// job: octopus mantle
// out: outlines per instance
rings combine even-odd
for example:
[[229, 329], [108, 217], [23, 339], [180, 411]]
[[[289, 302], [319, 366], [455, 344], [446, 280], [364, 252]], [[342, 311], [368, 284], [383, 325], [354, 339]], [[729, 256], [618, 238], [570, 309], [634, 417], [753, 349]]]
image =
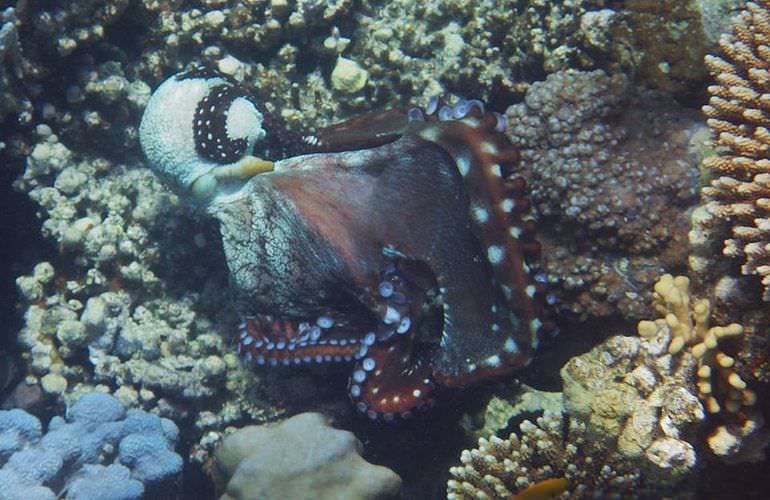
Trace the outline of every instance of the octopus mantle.
[[433, 401], [437, 388], [463, 386], [507, 373], [530, 362], [537, 341], [539, 301], [544, 288], [530, 268], [538, 252], [522, 179], [509, 179], [519, 157], [502, 132], [506, 125], [499, 115], [486, 112], [478, 101], [464, 101], [453, 109], [445, 106], [433, 113], [391, 111], [369, 115], [324, 130], [308, 141], [320, 152], [278, 161], [273, 171], [255, 176], [237, 191], [215, 198], [208, 211], [220, 221], [225, 251], [236, 295], [244, 315], [238, 349], [251, 364], [272, 366], [330, 362], [355, 362], [348, 389], [357, 409], [373, 418], [408, 417]]

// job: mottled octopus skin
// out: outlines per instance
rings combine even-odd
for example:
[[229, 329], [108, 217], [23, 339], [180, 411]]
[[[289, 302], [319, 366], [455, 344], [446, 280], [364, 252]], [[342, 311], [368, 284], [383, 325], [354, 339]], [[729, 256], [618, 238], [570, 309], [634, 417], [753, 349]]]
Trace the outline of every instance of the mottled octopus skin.
[[[318, 148], [329, 151], [374, 145], [370, 148], [304, 155], [276, 162], [275, 171], [254, 177], [240, 190], [212, 200], [208, 210], [220, 221], [224, 247], [240, 307], [250, 318], [243, 324], [239, 349], [244, 357], [268, 365], [357, 360], [350, 385], [351, 396], [359, 410], [373, 418], [407, 416], [433, 398], [436, 386], [465, 386], [512, 371], [530, 362], [539, 324], [537, 304], [543, 288], [533, 282], [527, 260], [539, 252], [525, 215], [528, 209], [521, 180], [505, 182], [509, 167], [518, 160], [515, 151], [496, 127], [495, 116], [472, 107], [459, 120], [406, 122], [404, 113], [390, 112], [361, 118], [318, 134]], [[388, 299], [378, 291], [385, 280], [398, 292]], [[429, 312], [439, 310], [438, 332]], [[316, 318], [326, 327], [312, 329]]]

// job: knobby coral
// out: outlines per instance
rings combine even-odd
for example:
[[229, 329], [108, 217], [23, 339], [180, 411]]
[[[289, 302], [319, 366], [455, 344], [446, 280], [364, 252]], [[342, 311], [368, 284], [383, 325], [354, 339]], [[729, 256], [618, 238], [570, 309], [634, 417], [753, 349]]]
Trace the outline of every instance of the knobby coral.
[[707, 226], [721, 223], [729, 226], [731, 234], [724, 242], [723, 253], [727, 256], [743, 259], [742, 273], [746, 275], [759, 275], [763, 286], [763, 300], [770, 301], [770, 160], [768, 153], [770, 146], [770, 20], [770, 1], [759, 0], [746, 3], [746, 7], [734, 20], [733, 32], [722, 36], [719, 42], [723, 56], [707, 56], [705, 61], [717, 84], [707, 87], [711, 96], [703, 111], [708, 118], [707, 122], [713, 133], [719, 153], [704, 160], [704, 167], [711, 173], [711, 184], [703, 190], [706, 200], [706, 213], [702, 214], [698, 223]]

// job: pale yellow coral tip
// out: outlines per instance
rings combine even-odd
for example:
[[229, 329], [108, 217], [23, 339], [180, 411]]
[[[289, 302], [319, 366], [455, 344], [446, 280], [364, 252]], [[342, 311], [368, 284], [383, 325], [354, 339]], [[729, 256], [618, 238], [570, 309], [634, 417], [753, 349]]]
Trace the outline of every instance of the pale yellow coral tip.
[[681, 351], [685, 344], [683, 337], [679, 336], [673, 338], [669, 346], [668, 351], [671, 354], [675, 354]]
[[656, 334], [657, 329], [654, 322], [646, 320], [639, 321], [637, 328], [639, 336], [646, 338], [649, 338]]
[[728, 382], [734, 389], [742, 390], [746, 388], [746, 383], [742, 379], [737, 373], [731, 373], [728, 378]]
[[699, 343], [694, 346], [693, 347], [691, 351], [694, 357], [699, 359], [700, 358], [706, 353], [708, 349], [704, 343]]
[[734, 358], [731, 357], [720, 352], [715, 355], [715, 357], [717, 362], [721, 367], [725, 368], [729, 368], [733, 366], [735, 362]]

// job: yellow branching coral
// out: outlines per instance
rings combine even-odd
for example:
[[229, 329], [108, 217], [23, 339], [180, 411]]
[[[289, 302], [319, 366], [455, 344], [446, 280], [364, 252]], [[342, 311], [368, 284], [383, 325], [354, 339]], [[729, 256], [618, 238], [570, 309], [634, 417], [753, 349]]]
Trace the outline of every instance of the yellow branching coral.
[[743, 460], [738, 455], [747, 453], [743, 448], [763, 425], [762, 417], [753, 408], [758, 397], [734, 369], [735, 359], [719, 350], [719, 340], [743, 335], [743, 327], [735, 323], [725, 326], [709, 326], [711, 306], [707, 299], [696, 300], [690, 295], [690, 278], [666, 274], [655, 284], [653, 296], [654, 307], [662, 317], [654, 321], [640, 321], [637, 328], [640, 336], [650, 338], [655, 337], [662, 328], [671, 331], [671, 340], [668, 347], [669, 354], [677, 354], [687, 349], [697, 361], [697, 384], [698, 394], [709, 414], [719, 414], [718, 424], [706, 440], [713, 453], [729, 459]]
[[641, 337], [651, 338], [661, 328], [668, 327], [673, 335], [668, 348], [669, 353], [676, 354], [687, 348], [698, 361], [698, 392], [708, 413], [719, 413], [723, 408], [729, 413], [735, 413], [745, 406], [751, 406], [756, 402], [756, 397], [739, 375], [733, 370], [735, 359], [717, 349], [720, 339], [743, 335], [743, 327], [736, 323], [725, 326], [709, 326], [711, 311], [709, 299], [695, 299], [689, 294], [690, 279], [684, 276], [673, 276], [666, 273], [654, 286], [653, 301], [655, 309], [663, 317], [654, 321], [640, 321], [637, 328]]
[[732, 236], [725, 240], [723, 251], [725, 255], [743, 259], [742, 274], [760, 276], [764, 289], [763, 299], [770, 302], [770, 0], [757, 0], [747, 3], [745, 9], [735, 18], [732, 34], [722, 36], [719, 43], [723, 53], [722, 57], [707, 56], [705, 61], [717, 84], [707, 87], [711, 96], [709, 102], [703, 109], [720, 153], [704, 160], [704, 165], [712, 174], [711, 185], [703, 190], [707, 201], [706, 207], [710, 215], [729, 224], [732, 230]]

